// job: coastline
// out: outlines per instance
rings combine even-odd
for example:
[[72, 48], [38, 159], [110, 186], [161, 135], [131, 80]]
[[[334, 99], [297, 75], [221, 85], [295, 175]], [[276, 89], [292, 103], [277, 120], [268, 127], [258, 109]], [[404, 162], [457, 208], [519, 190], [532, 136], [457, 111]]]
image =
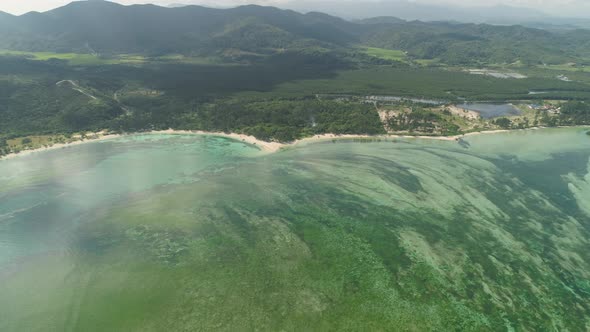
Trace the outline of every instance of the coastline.
[[[258, 147], [263, 153], [275, 153], [289, 147], [295, 147], [302, 144], [310, 144], [329, 140], [342, 139], [393, 139], [397, 138], [410, 139], [424, 139], [444, 141], [458, 141], [459, 139], [471, 136], [504, 133], [533, 130], [546, 129], [548, 127], [533, 127], [524, 129], [500, 130], [493, 130], [473, 132], [451, 136], [424, 136], [402, 135], [390, 134], [392, 135], [366, 135], [344, 134], [322, 134], [300, 139], [290, 143], [270, 142], [264, 141], [248, 135], [235, 133], [213, 132], [198, 130], [176, 130], [172, 129], [157, 131], [125, 133], [123, 134], [110, 134], [103, 131], [91, 134], [93, 137], [67, 143], [59, 143], [49, 146], [12, 153], [0, 157], [0, 161], [28, 155], [41, 152], [60, 149], [87, 143], [100, 141], [138, 134], [152, 134], [205, 135], [223, 137], [246, 143]], [[556, 127], [559, 128], [590, 128], [590, 126], [572, 126], [570, 127]]]
[[87, 143], [96, 142], [137, 134], [161, 134], [194, 135], [205, 135], [223, 137], [229, 138], [259, 147], [263, 151], [269, 153], [273, 153], [290, 144], [275, 142], [269, 142], [257, 139], [253, 136], [249, 136], [244, 134], [217, 132], [212, 132], [197, 130], [178, 130], [168, 129], [168, 130], [141, 132], [136, 132], [120, 134], [108, 134], [103, 131], [90, 134], [91, 137], [87, 137], [82, 139], [67, 143], [59, 143], [48, 146], [32, 149], [23, 150], [15, 153], [14, 152], [0, 157], [0, 160], [6, 160], [29, 155], [41, 152], [66, 148]]
[[91, 142], [95, 142], [119, 137], [124, 135], [118, 134], [108, 134], [94, 133], [99, 137], [95, 138], [90, 138], [82, 139], [75, 141], [67, 143], [58, 143], [48, 146], [32, 149], [22, 150], [18, 152], [13, 152], [3, 156], [0, 156], [0, 161], [5, 160], [12, 159], [17, 157], [21, 157], [29, 155], [40, 152], [60, 149], [83, 144]]

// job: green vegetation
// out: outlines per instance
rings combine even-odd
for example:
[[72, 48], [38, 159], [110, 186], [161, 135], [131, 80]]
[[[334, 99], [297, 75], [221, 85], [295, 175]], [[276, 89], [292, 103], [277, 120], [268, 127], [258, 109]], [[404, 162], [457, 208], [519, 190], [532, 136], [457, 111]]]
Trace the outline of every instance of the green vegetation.
[[119, 61], [103, 59], [96, 55], [89, 54], [69, 53], [36, 52], [29, 52], [5, 50], [0, 50], [0, 56], [17, 56], [26, 58], [37, 61], [58, 60], [66, 61], [70, 65], [82, 66], [93, 65], [103, 65], [110, 64], [121, 63], [124, 61]]
[[440, 135], [457, 135], [461, 133], [460, 127], [452, 117], [451, 113], [447, 111], [438, 112], [427, 108], [419, 107], [412, 107], [411, 109], [399, 111], [395, 114], [387, 118], [386, 122], [386, 126], [390, 132], [408, 132], [412, 134], [422, 134], [431, 135], [435, 134]]
[[570, 63], [568, 64], [546, 65], [542, 65], [542, 68], [550, 69], [558, 71], [575, 72], [590, 72], [590, 68], [586, 65], [579, 65], [574, 63]]
[[406, 60], [406, 55], [403, 51], [397, 50], [384, 49], [380, 48], [370, 47], [369, 48], [365, 48], [363, 49], [365, 53], [371, 56], [387, 60], [396, 61], [402, 61]]
[[[226, 10], [191, 6], [184, 8], [165, 8], [153, 6], [127, 7], [105, 1], [91, 1], [82, 3], [76, 2], [33, 18], [0, 16], [0, 49], [32, 52], [85, 53], [106, 55], [137, 54], [156, 56], [170, 54], [212, 56], [233, 50], [231, 57], [246, 59], [253, 59], [288, 49], [307, 49], [317, 47], [334, 47], [354, 40], [353, 24], [345, 21], [314, 13], [304, 15], [269, 7], [247, 6]], [[97, 22], [114, 22], [108, 26]]]
[[[484, 122], [418, 105], [413, 112], [402, 104], [373, 103], [364, 98], [372, 95], [432, 99], [449, 104], [465, 100], [528, 103], [542, 103], [546, 100], [590, 100], [590, 75], [583, 71], [560, 71], [558, 66], [583, 69], [588, 59], [578, 31], [558, 36], [550, 32], [519, 27], [390, 21], [353, 23], [319, 13], [301, 14], [268, 7], [248, 6], [225, 10], [196, 7], [169, 9], [153, 6], [128, 7], [101, 1], [76, 3], [27, 20], [9, 15], [0, 17], [0, 68], [0, 139], [10, 140], [44, 135], [49, 137], [104, 130], [122, 132], [175, 128], [242, 132], [262, 139], [285, 141], [322, 133], [380, 134], [386, 131], [435, 135], [452, 134], [485, 129], [586, 124], [586, 111], [566, 108], [560, 113], [535, 110], [517, 118]], [[471, 74], [465, 70], [486, 66], [501, 71], [519, 71], [528, 77], [522, 79], [502, 78]], [[384, 107], [401, 112], [394, 118], [379, 122], [378, 110]], [[21, 143], [2, 148], [3, 153], [41, 145]], [[118, 23], [111, 26], [89, 24], [102, 15]], [[575, 40], [576, 48], [563, 46]]]
[[562, 106], [559, 117], [559, 124], [562, 125], [590, 124], [590, 104], [588, 103], [576, 101], [567, 103]]
[[[311, 100], [285, 100], [277, 99], [269, 101], [259, 101], [249, 102], [238, 99], [237, 100], [221, 101], [201, 106], [196, 114], [186, 114], [180, 117], [172, 127], [187, 129], [205, 129], [214, 131], [241, 132], [265, 140], [277, 140], [286, 142], [307, 136], [325, 133], [348, 134], [381, 134], [385, 131], [373, 106], [353, 103]], [[151, 114], [159, 114], [162, 110], [155, 110]]]
[[64, 53], [42, 52], [30, 52], [6, 50], [0, 50], [0, 56], [5, 56], [20, 57], [32, 60], [41, 61], [63, 61], [72, 66], [89, 66], [112, 65], [122, 64], [131, 65], [142, 65], [150, 63], [182, 63], [200, 65], [214, 65], [227, 64], [220, 57], [186, 56], [179, 54], [171, 54], [160, 56], [153, 56], [149, 57], [141, 55], [126, 54], [112, 55], [102, 55], [78, 53]]
[[544, 30], [531, 29], [520, 26], [497, 26], [482, 24], [461, 24], [441, 22], [426, 23], [422, 22], [405, 22], [401, 23], [374, 25], [375, 29], [363, 35], [362, 39], [364, 45], [388, 49], [396, 49], [405, 51], [409, 58], [418, 59], [436, 60], [446, 64], [461, 65], [509, 64], [520, 63], [526, 65], [560, 65], [573, 62], [583, 62], [590, 53], [587, 45], [584, 41], [588, 32], [582, 30], [565, 33], [554, 33]]
[[501, 128], [506, 129], [510, 129], [512, 126], [512, 122], [510, 119], [506, 118], [498, 118], [493, 122]]
[[[354, 23], [319, 13], [301, 14], [269, 7], [247, 6], [224, 10], [192, 6], [181, 8], [165, 8], [153, 6], [127, 7], [105, 1], [90, 1], [82, 3], [76, 2], [41, 15], [16, 17], [8, 15], [0, 16], [0, 49], [40, 53], [34, 57], [40, 59], [57, 56], [44, 52], [62, 53], [74, 63], [89, 64], [113, 55], [132, 54], [143, 56], [160, 56], [170, 54], [179, 54], [189, 57], [222, 57], [236, 61], [251, 61], [288, 51], [317, 49], [322, 50], [360, 50], [370, 57], [390, 61], [408, 61], [425, 64], [477, 65], [518, 64], [529, 66], [559, 66], [550, 68], [565, 70], [587, 67], [590, 54], [586, 30], [575, 30], [565, 33], [515, 26], [502, 26], [432, 22], [392, 20], [377, 20]], [[100, 54], [96, 56], [66, 55], [71, 54]], [[107, 26], [95, 22], [116, 22]], [[119, 61], [142, 61], [131, 58]]]
[[[339, 71], [336, 76], [328, 78], [317, 78], [284, 83], [274, 88], [273, 93], [282, 96], [288, 96], [322, 94], [380, 95], [435, 99], [444, 101], [455, 102], [463, 99], [493, 101], [520, 100], [539, 100], [590, 99], [590, 82], [564, 82], [554, 78], [548, 79], [542, 73], [525, 79], [503, 79], [471, 74], [459, 69], [451, 69], [412, 67], [371, 66], [352, 70]], [[530, 95], [529, 91], [546, 91], [546, 94]], [[248, 93], [248, 95], [262, 96], [264, 94], [256, 94]]]
[[9, 148], [7, 140], [4, 138], [0, 138], [0, 156], [10, 153], [10, 148]]
[[[205, 136], [199, 146], [194, 137], [141, 159], [157, 143], [140, 135], [150, 143], [137, 149], [124, 146], [129, 158], [110, 158], [101, 146], [93, 157], [70, 164], [75, 153], [49, 164], [58, 175], [54, 181], [45, 164], [32, 178], [38, 184], [20, 187], [15, 179], [0, 176], [3, 203], [15, 197], [20, 215], [0, 213], [0, 217], [43, 220], [43, 230], [59, 224], [60, 231], [77, 229], [74, 235], [63, 237], [74, 253], [66, 265], [61, 259], [67, 255], [52, 255], [0, 279], [0, 330], [37, 330], [62, 324], [65, 330], [228, 330], [379, 330], [393, 326], [401, 330], [533, 331], [589, 329], [589, 317], [587, 185], [588, 149], [552, 150], [529, 162], [503, 142], [496, 152], [479, 153], [464, 140], [426, 145], [394, 140], [361, 148], [331, 144], [318, 145], [318, 150], [292, 150], [262, 158], [239, 159], [245, 148], [242, 143]], [[194, 7], [123, 6], [103, 1], [76, 2], [51, 12], [17, 17], [0, 14], [0, 68], [0, 155], [76, 140], [97, 131], [138, 132], [167, 128], [245, 133], [265, 140], [286, 142], [322, 133], [351, 134], [457, 135], [478, 130], [590, 125], [590, 73], [586, 71], [590, 50], [586, 30], [561, 34], [515, 26], [409, 22], [353, 23], [319, 13], [300, 14], [268, 7], [248, 6], [225, 10]], [[452, 106], [467, 101], [514, 102], [521, 114], [486, 120]], [[55, 200], [23, 210], [29, 192], [64, 184], [64, 193], [48, 191], [45, 196]], [[527, 76], [521, 79], [469, 74], [475, 68], [516, 71]], [[92, 190], [91, 200], [68, 196], [81, 183]], [[36, 314], [14, 324], [3, 317], [24, 317], [22, 307]], [[145, 188], [139, 183], [156, 175], [166, 180]], [[210, 158], [222, 158], [202, 169], [190, 168]], [[538, 149], [530, 148], [536, 154], [554, 145], [553, 136]], [[578, 131], [560, 142], [580, 144]], [[114, 159], [134, 162], [124, 172]], [[100, 167], [108, 167], [100, 180], [91, 177]], [[81, 204], [80, 211], [68, 214], [67, 204]], [[89, 221], [62, 228], [61, 221]], [[34, 293], [33, 306], [20, 292]], [[11, 229], [19, 222], [0, 223]], [[197, 152], [206, 156], [193, 163]], [[55, 220], [45, 221], [58, 210]]]
[[[381, 122], [378, 116], [378, 108], [405, 109], [404, 104], [390, 105], [365, 100], [366, 96], [377, 95], [427, 98], [453, 103], [463, 98], [474, 100], [526, 100], [530, 103], [541, 103], [547, 99], [575, 99], [590, 100], [590, 81], [568, 82], [548, 78], [547, 73], [534, 69], [526, 79], [503, 79], [471, 74], [455, 68], [435, 68], [365, 64], [352, 61], [346, 53], [320, 52], [286, 52], [252, 64], [216, 64], [190, 63], [184, 57], [170, 56], [166, 61], [148, 60], [140, 66], [127, 64], [75, 66], [60, 60], [33, 60], [10, 56], [0, 58], [0, 138], [9, 139], [40, 135], [56, 136], [81, 132], [108, 130], [118, 132], [129, 132], [167, 128], [237, 132], [249, 134], [265, 140], [289, 141], [306, 136], [328, 133], [381, 134], [388, 125], [388, 132], [404, 132], [433, 135], [453, 135], [476, 130], [502, 128], [523, 128], [540, 125], [547, 126], [586, 124], [588, 120], [584, 103], [575, 103], [575, 109], [566, 106], [561, 113], [551, 113], [546, 110], [529, 111], [525, 106], [525, 116], [512, 120], [512, 124], [477, 121], [420, 106], [416, 113], [404, 111], [396, 118]], [[37, 148], [39, 144], [15, 144], [2, 149], [3, 154], [23, 149], [25, 145]], [[529, 95], [530, 90], [546, 92], [541, 94]]]

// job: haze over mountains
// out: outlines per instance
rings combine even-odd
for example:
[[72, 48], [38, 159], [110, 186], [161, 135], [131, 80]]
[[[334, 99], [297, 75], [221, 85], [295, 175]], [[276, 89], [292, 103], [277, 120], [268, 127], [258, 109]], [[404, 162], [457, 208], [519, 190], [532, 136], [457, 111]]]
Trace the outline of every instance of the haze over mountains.
[[404, 0], [394, 1], [374, 1], [368, 2], [323, 0], [325, 1], [296, 0], [280, 5], [281, 8], [292, 9], [302, 12], [319, 11], [347, 19], [354, 20], [383, 16], [392, 16], [406, 20], [435, 21], [453, 21], [467, 23], [484, 23], [504, 25], [520, 24], [532, 27], [559, 29], [590, 28], [590, 19], [581, 16], [569, 17], [571, 15], [561, 15], [533, 8], [502, 4], [498, 5], [490, 4], [475, 6], [470, 6], [468, 2], [461, 6], [445, 4], [430, 4]]
[[[304, 13], [312, 11], [319, 11], [351, 20], [363, 19], [378, 16], [392, 16], [407, 20], [436, 21], [453, 21], [469, 23], [510, 24], [523, 24], [529, 26], [549, 28], [562, 28], [590, 27], [590, 17], [586, 14], [588, 6], [582, 2], [572, 2], [556, 4], [551, 1], [536, 3], [524, 1], [515, 2], [501, 1], [482, 2], [474, 0], [461, 2], [447, 3], [439, 1], [379, 0], [346, 0], [342, 1], [330, 0], [251, 0], [247, 1], [231, 0], [214, 1], [207, 0], [116, 0], [116, 2], [127, 5], [150, 3], [167, 7], [181, 7], [189, 5], [198, 5], [214, 8], [232, 8], [240, 5], [253, 4], [273, 6], [284, 9], [292, 9]], [[24, 13], [28, 11], [36, 11], [40, 12], [66, 4], [67, 0], [44, 1], [40, 4], [34, 1], [29, 0], [16, 3], [8, 3], [0, 4], [0, 10], [15, 13]], [[103, 1], [101, 0], [87, 0], [91, 1]]]
[[361, 19], [379, 16], [393, 16], [407, 20], [472, 22], [477, 23], [494, 21], [501, 22], [520, 22], [548, 18], [548, 14], [541, 11], [528, 8], [523, 8], [504, 5], [468, 7], [428, 4], [404, 1], [378, 1], [369, 3], [346, 1], [336, 3], [332, 1], [305, 1], [293, 1], [289, 2], [281, 7], [304, 11], [315, 10], [350, 19]]
[[[317, 11], [351, 20], [357, 20], [375, 17], [391, 16], [407, 20], [436, 21], [453, 21], [466, 23], [513, 24], [520, 24], [533, 27], [559, 29], [585, 28], [590, 27], [590, 18], [586, 17], [582, 8], [575, 15], [570, 12], [562, 12], [550, 11], [532, 7], [519, 6], [509, 2], [504, 4], [485, 3], [477, 5], [467, 1], [460, 5], [437, 2], [433, 3], [399, 0], [355, 1], [346, 0], [342, 1], [328, 0], [319, 1], [311, 0], [292, 0], [290, 1], [273, 3], [276, 7], [295, 10], [304, 13], [312, 11]], [[210, 7], [227, 8], [232, 7], [217, 1], [209, 1], [203, 0], [195, 3]], [[190, 1], [183, 3], [174, 3], [167, 5], [171, 7], [181, 7], [195, 1]], [[565, 4], [562, 8], [568, 8]]]
[[573, 61], [586, 55], [588, 46], [588, 31], [573, 31], [563, 34], [517, 26], [501, 26], [468, 24], [408, 22], [393, 18], [366, 19], [360, 22], [353, 22], [318, 12], [302, 14], [295, 11], [250, 5], [228, 9], [215, 9], [197, 6], [170, 8], [148, 5], [125, 6], [105, 1], [82, 1], [43, 13], [34, 12], [19, 16], [0, 15], [0, 49], [24, 51], [40, 51], [115, 54], [135, 53], [152, 55], [157, 54], [217, 55], [229, 53], [255, 57], [292, 51], [310, 53], [316, 52], [340, 51], [361, 45], [400, 50], [415, 58], [426, 59], [440, 58], [449, 63], [480, 62], [511, 63], [517, 61], [544, 63]]

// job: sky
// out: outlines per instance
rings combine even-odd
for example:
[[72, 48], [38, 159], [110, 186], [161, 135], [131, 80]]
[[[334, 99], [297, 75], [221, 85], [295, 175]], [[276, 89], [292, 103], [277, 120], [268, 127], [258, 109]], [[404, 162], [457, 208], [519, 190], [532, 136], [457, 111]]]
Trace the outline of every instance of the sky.
[[[482, 6], [505, 5], [531, 8], [552, 14], [561, 16], [584, 17], [590, 17], [590, 0], [401, 0], [426, 4], [462, 6]], [[114, 0], [114, 2], [125, 4], [154, 3], [159, 5], [180, 4], [198, 4], [216, 7], [227, 7], [252, 3], [264, 5], [280, 6], [290, 2], [297, 2], [297, 0]], [[67, 4], [73, 0], [0, 0], [0, 10], [14, 14], [20, 14], [31, 11], [46, 11]], [[354, 1], [360, 3], [369, 3], [377, 1], [401, 1], [399, 0], [339, 0], [341, 1]], [[338, 0], [332, 0], [337, 6]]]

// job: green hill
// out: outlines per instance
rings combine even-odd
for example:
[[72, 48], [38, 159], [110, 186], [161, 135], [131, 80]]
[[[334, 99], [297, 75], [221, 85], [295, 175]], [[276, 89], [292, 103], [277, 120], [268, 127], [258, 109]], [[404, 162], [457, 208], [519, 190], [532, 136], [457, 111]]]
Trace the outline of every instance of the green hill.
[[563, 34], [518, 26], [498, 26], [483, 24], [460, 24], [437, 22], [427, 23], [417, 21], [388, 24], [384, 23], [372, 24], [373, 28], [363, 35], [364, 44], [371, 46], [389, 49], [400, 49], [406, 51], [413, 57], [423, 59], [440, 59], [443, 63], [458, 64], [466, 64], [479, 62], [492, 63], [512, 63], [518, 61], [530, 64], [545, 63], [561, 63], [572, 61], [587, 54], [588, 48], [582, 47], [578, 41], [580, 35], [588, 36], [588, 31]]
[[229, 9], [215, 9], [196, 6], [168, 8], [151, 5], [125, 6], [105, 1], [78, 1], [57, 9], [43, 13], [31, 13], [20, 16], [0, 15], [0, 49], [24, 51], [39, 51], [110, 54], [140, 54], [153, 55], [168, 54], [205, 55], [220, 54], [228, 50], [236, 50], [257, 54], [273, 54], [291, 50], [307, 50], [311, 48], [338, 50], [358, 45], [406, 51], [411, 59], [436, 59], [449, 64], [497, 64], [518, 62], [528, 64], [558, 64], [584, 61], [590, 54], [588, 31], [580, 30], [561, 33], [518, 26], [498, 26], [482, 24], [462, 24], [439, 22], [404, 21], [396, 18], [382, 17], [355, 22], [351, 22], [329, 15], [315, 12], [303, 14], [288, 10], [250, 5]]
[[313, 14], [304, 15], [271, 7], [247, 6], [224, 10], [193, 6], [178, 8], [167, 8], [150, 5], [125, 6], [105, 1], [98, 2], [75, 2], [63, 7], [44, 13], [31, 13], [17, 17], [0, 17], [0, 24], [6, 27], [0, 34], [0, 47], [4, 49], [31, 51], [75, 52], [122, 53], [166, 54], [171, 53], [211, 53], [224, 48], [241, 48], [251, 51], [268, 51], [268, 49], [289, 48], [301, 41], [306, 41], [305, 45], [312, 44], [320, 45], [324, 44], [341, 45], [355, 40], [349, 31], [352, 24], [340, 19]]

